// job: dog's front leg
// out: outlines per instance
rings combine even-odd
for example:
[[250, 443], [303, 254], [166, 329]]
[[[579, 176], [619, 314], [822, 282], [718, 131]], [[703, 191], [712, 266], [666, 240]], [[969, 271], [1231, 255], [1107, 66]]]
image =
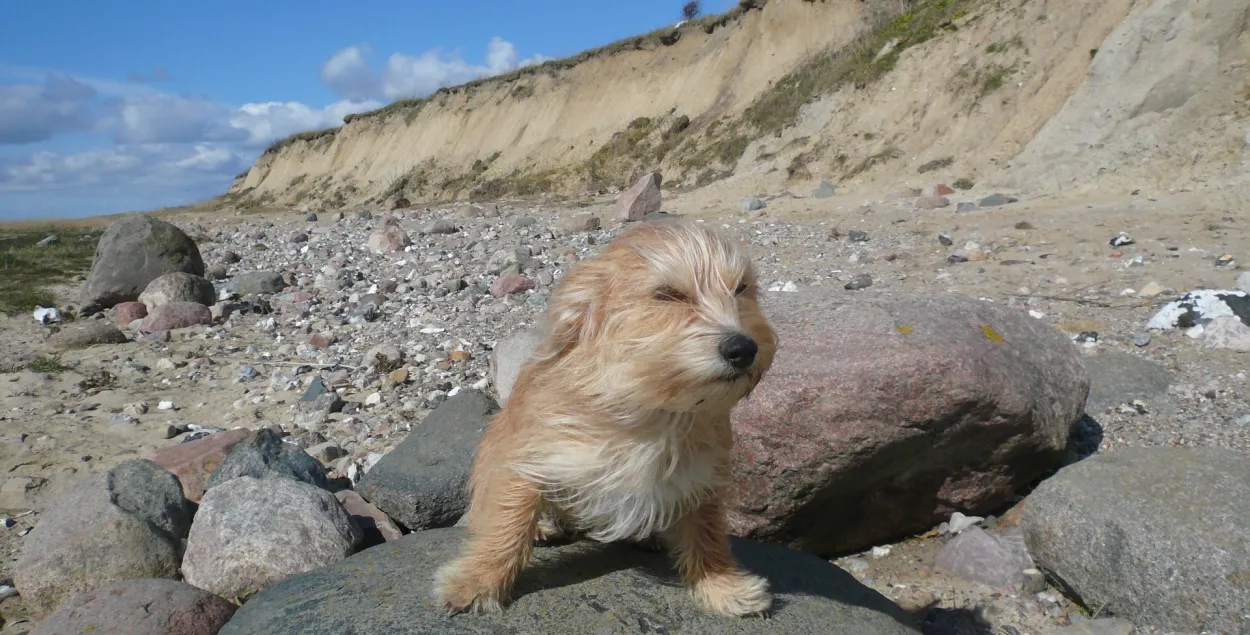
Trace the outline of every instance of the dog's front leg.
[[499, 481], [488, 486], [493, 496], [482, 501], [475, 523], [471, 524], [465, 555], [441, 568], [436, 575], [437, 592], [445, 610], [452, 614], [467, 611], [479, 613], [499, 612], [507, 599], [513, 583], [531, 555], [537, 533], [537, 526], [541, 509], [539, 493], [532, 483], [513, 472], [500, 470]]
[[667, 542], [672, 546], [683, 581], [689, 586], [694, 597], [699, 604], [711, 612], [734, 616], [741, 616], [764, 613], [772, 606], [768, 580], [749, 573], [740, 567], [731, 552], [723, 506], [718, 500], [710, 500], [683, 518], [667, 532]]

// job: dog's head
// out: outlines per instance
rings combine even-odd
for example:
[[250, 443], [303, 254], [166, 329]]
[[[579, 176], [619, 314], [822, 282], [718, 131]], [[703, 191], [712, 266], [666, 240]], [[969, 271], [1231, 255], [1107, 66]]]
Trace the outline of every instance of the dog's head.
[[711, 407], [730, 407], [753, 389], [772, 365], [777, 337], [758, 307], [756, 273], [744, 249], [732, 239], [702, 225], [681, 219], [642, 223], [612, 239], [600, 255], [575, 265], [563, 278], [549, 300], [546, 337], [534, 359], [561, 364], [569, 379], [594, 396], [628, 407], [682, 411]]

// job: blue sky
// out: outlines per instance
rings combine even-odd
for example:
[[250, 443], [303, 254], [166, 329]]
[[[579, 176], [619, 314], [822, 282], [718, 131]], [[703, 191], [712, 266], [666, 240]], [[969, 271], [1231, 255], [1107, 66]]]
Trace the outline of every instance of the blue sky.
[[[7, 2], [0, 25], [0, 220], [87, 216], [190, 203], [224, 192], [234, 175], [248, 168], [267, 144], [292, 132], [340, 124], [344, 115], [531, 63], [565, 56], [678, 21], [683, 0], [638, 0], [631, 2], [478, 0], [473, 2], [327, 1], [115, 1]], [[737, 0], [703, 0], [705, 14], [729, 10]]]

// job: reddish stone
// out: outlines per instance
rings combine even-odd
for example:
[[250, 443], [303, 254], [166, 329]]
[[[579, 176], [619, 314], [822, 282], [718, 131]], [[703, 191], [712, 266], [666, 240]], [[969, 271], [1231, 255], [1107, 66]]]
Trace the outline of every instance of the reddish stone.
[[662, 176], [656, 171], [643, 176], [631, 187], [619, 195], [616, 202], [616, 216], [618, 220], [623, 222], [644, 220], [647, 214], [660, 211], [662, 202], [661, 197], [661, 188]]
[[730, 518], [733, 535], [787, 544], [820, 555], [851, 552], [936, 526], [955, 511], [980, 515], [994, 512], [1022, 487], [1062, 464], [1070, 427], [1081, 418], [1091, 382], [1076, 346], [1058, 329], [1005, 307], [961, 296], [924, 296], [870, 297], [847, 304], [830, 292], [809, 291], [771, 297], [766, 312], [781, 341], [772, 367], [756, 390], [733, 411], [736, 456]]
[[391, 253], [399, 251], [412, 244], [407, 234], [398, 225], [387, 225], [382, 229], [373, 233], [368, 237], [366, 246], [372, 253]]
[[467, 351], [456, 350], [458, 351], [452, 351], [449, 356], [452, 361], [469, 361], [473, 359], [473, 356]]
[[915, 204], [918, 209], [923, 209], [927, 210], [947, 207], [950, 205], [950, 201], [944, 196], [925, 196], [917, 199]]
[[396, 541], [403, 537], [402, 532], [386, 513], [367, 501], [353, 490], [341, 490], [334, 495], [365, 533], [366, 541], [375, 543]]
[[116, 323], [119, 327], [125, 327], [135, 320], [142, 319], [147, 316], [148, 312], [146, 305], [141, 302], [130, 301], [117, 304], [115, 317]]
[[141, 326], [142, 330], [149, 332], [185, 328], [198, 325], [211, 325], [213, 320], [211, 309], [207, 306], [198, 303], [177, 301], [159, 305], [152, 309], [143, 321]]
[[936, 184], [934, 188], [933, 192], [935, 196], [946, 196], [954, 193], [954, 190], [945, 184]]
[[73, 633], [91, 633], [95, 635], [201, 635], [219, 632], [236, 612], [237, 607], [225, 599], [182, 582], [166, 579], [133, 579], [114, 582], [75, 596], [43, 620], [31, 631], [31, 635], [57, 635]]
[[317, 348], [326, 348], [332, 344], [330, 337], [324, 334], [316, 333], [309, 336], [307, 343], [311, 346]]
[[229, 451], [240, 442], [250, 437], [252, 433], [247, 429], [239, 428], [210, 435], [204, 438], [159, 449], [152, 455], [151, 460], [176, 475], [179, 479], [187, 499], [198, 503], [203, 495], [208, 478], [213, 473]]
[[522, 293], [533, 288], [533, 282], [522, 274], [510, 273], [499, 277], [492, 285], [490, 289], [491, 294], [496, 297], [502, 297], [513, 294]]

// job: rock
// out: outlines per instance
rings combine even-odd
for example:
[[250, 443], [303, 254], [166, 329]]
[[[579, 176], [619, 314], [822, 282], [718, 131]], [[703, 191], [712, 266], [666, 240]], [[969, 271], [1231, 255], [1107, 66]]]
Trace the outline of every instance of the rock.
[[143, 303], [150, 313], [156, 307], [174, 302], [193, 303], [207, 306], [213, 304], [216, 300], [216, 293], [212, 283], [202, 277], [181, 272], [171, 272], [163, 275], [153, 280], [139, 296], [139, 301]]
[[123, 302], [116, 305], [115, 310], [115, 324], [120, 328], [124, 328], [136, 320], [144, 318], [148, 313], [146, 305], [141, 302]]
[[152, 461], [174, 474], [181, 484], [184, 497], [193, 502], [199, 502], [204, 493], [209, 476], [215, 471], [230, 450], [243, 440], [251, 436], [251, 431], [241, 428], [208, 435], [199, 439], [162, 448], [156, 451], [151, 457]]
[[493, 296], [500, 298], [505, 296], [524, 292], [533, 288], [533, 283], [528, 278], [521, 274], [515, 273], [510, 273], [499, 277], [490, 287], [490, 291]]
[[207, 480], [206, 487], [208, 491], [233, 479], [246, 476], [258, 479], [291, 479], [324, 489], [328, 487], [326, 467], [297, 445], [285, 442], [269, 428], [261, 428], [232, 448]]
[[144, 520], [177, 541], [179, 548], [190, 530], [193, 512], [192, 506], [183, 493], [180, 482], [176, 476], [158, 464], [147, 459], [131, 459], [116, 466], [106, 473], [106, 486], [110, 495], [110, 502], [124, 511]]
[[302, 482], [287, 478], [263, 479], [241, 476], [209, 489], [202, 500], [189, 536], [181, 571], [187, 583], [223, 597], [247, 597], [286, 577], [329, 565], [353, 553], [363, 537], [361, 531], [332, 493]]
[[929, 210], [947, 207], [950, 203], [949, 199], [943, 196], [924, 196], [917, 199], [915, 203], [916, 208], [924, 210]]
[[165, 331], [201, 325], [212, 325], [212, 313], [208, 306], [196, 303], [175, 301], [160, 305], [149, 309], [149, 314], [143, 320], [141, 329], [148, 332]]
[[1066, 627], [1056, 632], [1056, 635], [1132, 635], [1136, 632], [1134, 624], [1128, 620], [1117, 618], [1104, 618], [1079, 622]]
[[848, 238], [850, 242], [866, 242], [870, 239], [867, 233], [863, 231], [852, 230], [848, 232]]
[[392, 450], [381, 459], [358, 483], [356, 491], [396, 521], [411, 530], [450, 526], [464, 513], [467, 503], [465, 490], [474, 452], [488, 421], [499, 409], [495, 401], [478, 389], [464, 390], [442, 402]]
[[402, 532], [386, 514], [352, 490], [343, 490], [334, 494], [362, 531], [363, 538], [362, 547], [369, 547], [386, 542], [396, 541], [403, 537]]
[[1066, 467], [1042, 483], [1025, 500], [1022, 521], [1028, 548], [1039, 568], [1058, 581], [1088, 605], [1105, 606], [1107, 614], [1132, 616], [1136, 624], [1176, 632], [1238, 632], [1246, 626], [1245, 609], [1250, 603], [1250, 523], [1250, 462], [1243, 453], [1219, 448], [1131, 447], [1095, 456]]
[[1206, 347], [1211, 348], [1225, 349], [1243, 352], [1250, 352], [1250, 327], [1235, 317], [1217, 317], [1205, 326], [1202, 341]]
[[1131, 245], [1135, 242], [1130, 235], [1124, 232], [1118, 232], [1115, 236], [1110, 239], [1108, 244], [1111, 246], [1116, 247]]
[[[176, 578], [190, 514], [189, 506], [170, 494], [177, 486], [176, 479], [145, 462], [133, 465], [125, 464], [89, 479], [47, 506], [34, 529], [25, 539], [15, 568], [14, 581], [30, 613], [37, 617], [47, 615], [78, 593], [90, 591], [110, 582], [140, 578]], [[183, 533], [172, 534], [170, 528]], [[153, 492], [143, 491], [150, 485]]]
[[140, 294], [153, 280], [167, 273], [181, 272], [203, 277], [205, 266], [195, 242], [176, 226], [146, 214], [140, 214], [116, 221], [104, 232], [97, 245], [92, 269], [80, 293], [80, 304], [86, 307], [110, 308], [121, 302], [138, 300]]
[[1237, 289], [1243, 293], [1250, 295], [1250, 271], [1240, 273], [1236, 282]]
[[1173, 407], [1168, 391], [1172, 374], [1160, 364], [1137, 356], [1115, 351], [1106, 351], [1099, 354], [1086, 356], [1083, 361], [1090, 377], [1090, 390], [1084, 410], [1092, 415], [1098, 415], [1121, 404], [1140, 400], [1158, 411], [1170, 411]]
[[979, 208], [976, 203], [970, 202], [959, 202], [956, 206], [956, 213], [964, 213], [968, 212], [977, 211]]
[[377, 254], [391, 253], [399, 251], [412, 244], [407, 234], [399, 226], [391, 225], [369, 235], [366, 244], [368, 250]]
[[950, 237], [943, 233], [940, 233], [938, 236], [939, 243], [944, 246], [953, 246], [953, 241]]
[[[728, 618], [707, 613], [697, 606], [676, 576], [670, 556], [645, 552], [624, 544], [603, 545], [587, 541], [536, 550], [502, 616], [463, 614], [447, 618], [430, 598], [429, 584], [413, 583], [431, 580], [438, 567], [458, 555], [464, 534], [462, 528], [443, 528], [413, 533], [396, 542], [374, 547], [329, 567], [287, 579], [265, 590], [243, 605], [218, 635], [259, 635], [265, 633], [301, 633], [305, 635], [337, 635], [343, 633], [411, 633], [544, 635], [551, 633], [716, 633], [725, 635], [766, 632], [778, 635], [848, 633], [859, 635], [916, 635], [918, 622], [893, 603], [828, 562], [779, 546], [731, 538], [733, 552], [746, 568], [768, 578], [776, 595], [770, 617]], [[386, 610], [375, 609], [380, 598], [385, 598]]]
[[217, 633], [235, 613], [237, 607], [220, 597], [181, 582], [167, 579], [135, 579], [115, 582], [76, 596], [40, 622], [29, 635], [63, 635], [85, 633], [96, 635], [204, 635]]
[[873, 282], [872, 277], [868, 274], [860, 274], [856, 276], [843, 287], [847, 290], [858, 290], [867, 288], [871, 286]]
[[821, 555], [853, 551], [933, 527], [956, 511], [982, 515], [1008, 502], [1017, 490], [1062, 463], [1071, 427], [1081, 419], [1090, 383], [1077, 348], [1061, 331], [1014, 309], [957, 295], [934, 296], [857, 294], [853, 303], [834, 292], [811, 290], [800, 293], [769, 295], [763, 309], [781, 338], [775, 363], [758, 388], [733, 411], [737, 456], [730, 519], [734, 535], [783, 542]]
[[310, 456], [324, 464], [327, 465], [348, 454], [337, 443], [328, 441], [307, 448], [307, 452]]
[[820, 199], [824, 198], [828, 198], [836, 194], [836, 185], [830, 183], [826, 181], [822, 180], [818, 187], [813, 190], [812, 197]]
[[661, 190], [662, 176], [657, 172], [652, 172], [643, 176], [631, 187], [620, 194], [616, 201], [615, 214], [618, 221], [626, 222], [643, 221], [648, 214], [659, 212], [661, 208], [662, 198]]
[[427, 224], [422, 231], [427, 234], [443, 235], [456, 233], [460, 230], [451, 219], [436, 219]]
[[263, 295], [279, 293], [286, 289], [288, 285], [281, 274], [273, 271], [249, 271], [235, 276], [223, 287], [240, 297], [244, 297], [252, 295]]
[[[935, 556], [934, 566], [965, 579], [1008, 590], [1024, 584], [1024, 571], [1033, 566], [1027, 552], [1019, 541], [1002, 541], [978, 527], [973, 526], [965, 529], [943, 546]], [[1011, 531], [1019, 533], [1018, 528]]]
[[940, 183], [933, 186], [933, 195], [938, 196], [948, 196], [955, 193], [954, 189], [945, 184]]
[[98, 322], [87, 322], [73, 323], [62, 326], [60, 331], [50, 336], [47, 341], [49, 346], [55, 349], [66, 350], [83, 349], [102, 344], [122, 344], [128, 341], [125, 334], [112, 325]]
[[767, 205], [760, 199], [754, 196], [750, 196], [743, 199], [742, 204], [742, 210], [745, 212], [749, 212], [764, 209]]
[[1137, 292], [1137, 296], [1148, 298], [1156, 297], [1165, 291], [1163, 287], [1156, 282], [1152, 281], [1145, 285]]
[[60, 238], [56, 235], [49, 235], [35, 244], [39, 247], [44, 248], [60, 243]]
[[490, 362], [491, 377], [501, 403], [506, 401], [523, 363], [529, 357], [542, 341], [542, 332], [537, 329], [525, 329], [514, 333], [499, 341], [492, 351]]
[[602, 227], [602, 222], [599, 217], [592, 215], [574, 215], [560, 218], [557, 222], [557, 226], [569, 232], [587, 232], [598, 231]]
[[981, 207], [988, 207], [999, 206], [1017, 202], [1018, 198], [1011, 197], [996, 193], [981, 199], [977, 204]]

